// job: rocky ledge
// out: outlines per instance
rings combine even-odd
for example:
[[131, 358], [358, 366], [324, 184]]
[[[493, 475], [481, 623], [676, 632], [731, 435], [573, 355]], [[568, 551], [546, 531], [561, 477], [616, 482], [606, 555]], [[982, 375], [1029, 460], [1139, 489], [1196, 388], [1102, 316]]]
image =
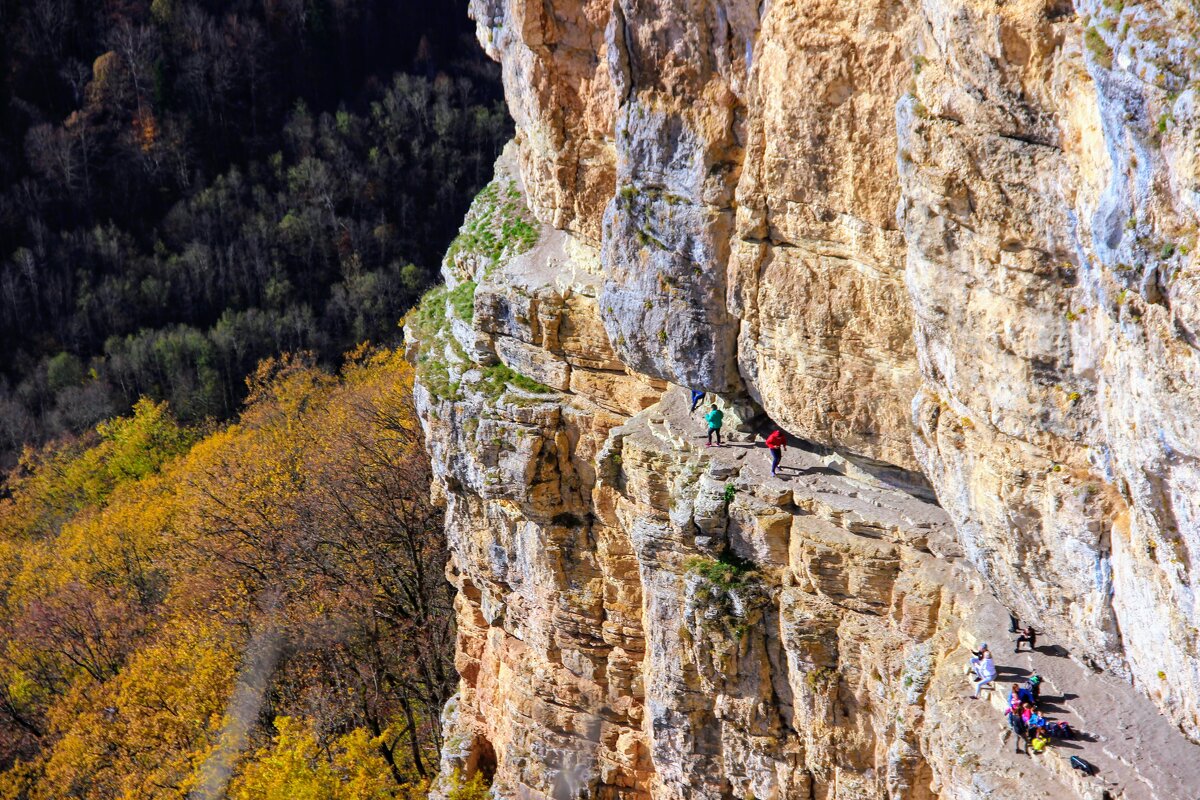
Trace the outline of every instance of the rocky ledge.
[[[709, 449], [699, 412], [691, 415], [686, 391], [627, 371], [609, 346], [597, 307], [596, 254], [529, 215], [511, 148], [497, 165], [497, 181], [476, 203], [445, 269], [448, 287], [431, 293], [409, 320], [410, 348], [419, 370], [418, 399], [453, 552], [450, 574], [458, 590], [460, 692], [448, 708], [443, 773], [486, 771], [498, 797], [796, 797], [1171, 797], [1200, 766], [1197, 749], [1129, 684], [1055, 655], [999, 656], [1003, 679], [1040, 671], [1063, 700], [1055, 710], [1088, 737], [1079, 745], [1101, 773], [1086, 780], [1065, 765], [1073, 750], [1060, 748], [1037, 759], [1014, 753], [999, 709], [971, 702], [963, 666], [983, 638], [1005, 643], [1008, 618], [964, 553], [951, 520], [911, 476], [794, 439], [778, 478], [771, 477], [758, 426], [767, 420], [748, 399], [714, 397], [726, 412], [727, 444]], [[1158, 753], [1193, 754], [1169, 769]], [[1121, 724], [1100, 711], [1106, 704], [1120, 713]]]
[[[453, 551], [451, 578], [458, 587], [460, 694], [447, 710], [446, 770], [485, 771], [497, 797], [754, 797], [758, 798], [1193, 797], [1200, 731], [1200, 609], [1194, 560], [1200, 546], [1200, 279], [1195, 253], [1200, 207], [1197, 110], [1200, 18], [1183, 0], [1139, 3], [971, 0], [802, 4], [789, 0], [472, 0], [482, 43], [501, 62], [517, 135], [443, 265], [446, 282], [408, 320], [420, 405]], [[1004, 641], [1008, 610], [1042, 630], [1046, 651], [1000, 660], [1004, 678], [1032, 669], [1047, 675], [1058, 713], [1089, 737], [1033, 759], [1015, 755], [997, 709], [966, 699], [965, 652], [983, 639]], [[706, 449], [686, 406], [686, 389], [706, 390], [726, 410], [731, 446]], [[766, 425], [780, 425], [795, 442], [782, 481], [767, 476], [760, 441]], [[1101, 768], [1089, 779], [1062, 766], [1077, 752]]]

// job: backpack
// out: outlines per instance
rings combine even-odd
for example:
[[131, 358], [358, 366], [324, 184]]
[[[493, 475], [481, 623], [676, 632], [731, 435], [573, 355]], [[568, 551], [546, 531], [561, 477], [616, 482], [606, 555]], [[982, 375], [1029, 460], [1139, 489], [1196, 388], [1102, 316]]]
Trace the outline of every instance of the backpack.
[[1048, 733], [1051, 738], [1069, 740], [1073, 738], [1073, 732], [1066, 721], [1059, 721], [1048, 726]]
[[1071, 756], [1069, 761], [1072, 768], [1080, 770], [1085, 775], [1089, 776], [1093, 775], [1095, 771], [1095, 767], [1085, 760], [1077, 756]]

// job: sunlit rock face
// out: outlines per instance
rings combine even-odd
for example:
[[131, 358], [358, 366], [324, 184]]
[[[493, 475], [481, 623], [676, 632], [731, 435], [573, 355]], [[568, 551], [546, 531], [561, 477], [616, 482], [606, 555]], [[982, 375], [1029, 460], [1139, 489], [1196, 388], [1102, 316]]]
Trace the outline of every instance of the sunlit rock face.
[[1196, 205], [1194, 145], [1194, 59], [1181, 55], [1196, 43], [1197, 17], [1169, 4], [1133, 7], [1021, 4], [996, 10], [955, 3], [917, 41], [922, 66], [912, 91], [896, 105], [903, 229], [922, 385], [914, 401], [914, 448], [970, 559], [1005, 603], [1072, 643], [1077, 654], [1130, 679], [1193, 737], [1198, 736], [1197, 611], [1191, 555], [1200, 543], [1198, 463], [1200, 452], [1200, 352], [1192, 332], [1200, 322], [1194, 247]]
[[[929, 1], [918, 3], [474, 0], [481, 42], [501, 63], [518, 137], [497, 168], [532, 236], [479, 257], [462, 248], [447, 259], [446, 325], [410, 332], [429, 365], [418, 393], [454, 552], [462, 691], [449, 711], [445, 771], [484, 769], [500, 796], [896, 798], [1029, 796], [1015, 770], [1034, 770], [1047, 796], [1089, 796], [1090, 787], [1049, 761], [1015, 766], [995, 751], [1000, 718], [962, 707], [963, 646], [1003, 635], [1009, 609], [1071, 653], [1067, 661], [1179, 738], [1173, 760], [1196, 760], [1183, 737], [1200, 738], [1196, 554], [1200, 554], [1200, 277], [1195, 257], [1200, 176], [1196, 114], [1200, 17], [1189, 4]], [[750, 432], [768, 420], [813, 446], [786, 482], [770, 480]], [[733, 447], [709, 451], [682, 388], [704, 389], [726, 409]], [[1173, 796], [1150, 755], [1115, 756], [1160, 798]]]

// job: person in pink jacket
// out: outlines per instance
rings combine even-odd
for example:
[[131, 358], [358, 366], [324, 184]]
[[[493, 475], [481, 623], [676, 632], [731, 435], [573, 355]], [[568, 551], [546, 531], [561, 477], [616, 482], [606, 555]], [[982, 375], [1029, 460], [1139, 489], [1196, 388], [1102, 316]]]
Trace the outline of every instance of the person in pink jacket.
[[771, 454], [771, 476], [776, 476], [781, 460], [783, 451], [786, 451], [786, 437], [779, 429], [775, 429], [766, 439], [765, 444]]

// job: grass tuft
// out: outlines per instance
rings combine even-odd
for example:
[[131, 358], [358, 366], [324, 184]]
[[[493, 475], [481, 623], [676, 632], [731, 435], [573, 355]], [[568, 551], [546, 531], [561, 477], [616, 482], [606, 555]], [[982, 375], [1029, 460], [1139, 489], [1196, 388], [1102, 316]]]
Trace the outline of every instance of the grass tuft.
[[529, 377], [515, 371], [502, 363], [482, 369], [483, 376], [477, 387], [491, 398], [498, 398], [509, 386], [534, 394], [552, 394], [555, 390]]
[[448, 292], [447, 296], [451, 307], [459, 318], [467, 322], [471, 322], [473, 318], [473, 302], [477, 284], [473, 281], [465, 281]]
[[1085, 45], [1088, 50], [1092, 55], [1096, 62], [1106, 69], [1111, 69], [1113, 61], [1112, 58], [1112, 50], [1105, 41], [1099, 30], [1094, 27], [1089, 27], [1084, 35]]
[[446, 262], [457, 267], [461, 258], [467, 256], [479, 256], [489, 261], [484, 271], [487, 276], [505, 260], [527, 251], [536, 245], [539, 235], [535, 220], [523, 202], [515, 181], [503, 181], [495, 180], [478, 194], [473, 202], [461, 231], [451, 244], [446, 255]]

